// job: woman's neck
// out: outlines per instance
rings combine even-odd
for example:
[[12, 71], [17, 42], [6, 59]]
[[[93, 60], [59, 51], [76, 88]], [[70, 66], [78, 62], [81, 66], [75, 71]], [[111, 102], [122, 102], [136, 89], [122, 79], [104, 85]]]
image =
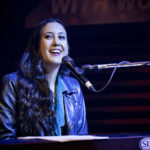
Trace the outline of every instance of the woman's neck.
[[55, 85], [57, 77], [58, 72], [60, 67], [60, 65], [48, 65], [44, 64], [44, 66], [46, 69], [47, 74], [46, 75], [50, 90], [52, 90], [53, 93], [55, 93]]

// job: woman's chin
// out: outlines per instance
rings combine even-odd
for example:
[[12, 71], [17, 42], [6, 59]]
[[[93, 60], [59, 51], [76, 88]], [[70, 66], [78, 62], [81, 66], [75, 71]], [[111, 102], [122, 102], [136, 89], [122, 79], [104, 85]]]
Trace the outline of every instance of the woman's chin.
[[43, 63], [45, 67], [48, 66], [46, 67], [51, 66], [56, 66], [57, 67], [61, 65], [63, 63], [59, 60], [54, 60], [56, 61], [52, 60], [54, 61], [50, 60], [48, 61], [44, 61], [44, 63]]

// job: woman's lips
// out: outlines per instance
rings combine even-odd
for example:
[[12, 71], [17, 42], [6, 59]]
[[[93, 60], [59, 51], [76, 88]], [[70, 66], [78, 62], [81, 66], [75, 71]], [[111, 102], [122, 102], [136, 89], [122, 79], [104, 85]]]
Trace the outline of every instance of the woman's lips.
[[62, 51], [63, 50], [57, 49], [53, 49], [49, 51], [50, 53], [56, 56], [60, 55]]

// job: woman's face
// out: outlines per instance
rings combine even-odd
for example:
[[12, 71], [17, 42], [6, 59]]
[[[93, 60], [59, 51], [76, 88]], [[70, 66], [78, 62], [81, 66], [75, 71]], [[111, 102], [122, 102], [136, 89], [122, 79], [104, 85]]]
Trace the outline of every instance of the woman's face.
[[62, 58], [67, 55], [68, 55], [68, 51], [69, 47], [68, 44], [66, 31], [62, 25], [56, 22], [51, 22], [53, 23], [48, 23], [44, 26], [41, 37], [40, 44], [40, 52], [42, 56], [45, 63], [55, 64], [60, 65], [62, 62]]

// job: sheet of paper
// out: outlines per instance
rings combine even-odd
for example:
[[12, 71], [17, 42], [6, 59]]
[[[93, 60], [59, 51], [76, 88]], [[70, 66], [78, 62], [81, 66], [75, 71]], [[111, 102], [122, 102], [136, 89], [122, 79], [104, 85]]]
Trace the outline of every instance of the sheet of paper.
[[100, 136], [86, 135], [87, 136], [83, 135], [85, 136], [74, 135], [71, 135], [67, 136], [30, 136], [22, 137], [18, 137], [18, 139], [25, 139], [23, 140], [28, 139], [28, 140], [31, 139], [37, 139], [46, 140], [60, 142], [76, 141], [87, 140], [96, 140], [105, 139], [109, 139], [109, 137], [104, 136]]

